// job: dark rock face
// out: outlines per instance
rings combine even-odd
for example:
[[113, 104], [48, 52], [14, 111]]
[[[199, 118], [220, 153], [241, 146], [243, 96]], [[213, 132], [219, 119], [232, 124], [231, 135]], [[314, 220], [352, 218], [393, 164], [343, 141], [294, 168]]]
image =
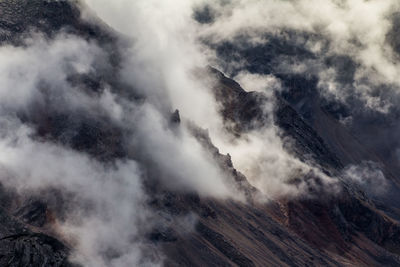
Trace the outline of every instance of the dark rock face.
[[181, 121], [179, 113], [179, 110], [174, 110], [176, 111], [172, 114], [170, 119], [171, 123], [175, 124], [179, 124]]
[[200, 6], [195, 9], [193, 14], [193, 18], [199, 23], [204, 24], [210, 24], [214, 22], [216, 14], [214, 13], [216, 13], [210, 5], [206, 4], [207, 5]]
[[[273, 219], [281, 223], [291, 231], [297, 234], [296, 238], [300, 238], [309, 245], [312, 250], [316, 249], [323, 254], [322, 258], [327, 261], [319, 264], [330, 265], [339, 265], [344, 258], [348, 257], [359, 264], [370, 264], [394, 266], [398, 263], [398, 256], [392, 252], [396, 251], [398, 236], [399, 223], [376, 206], [382, 203], [375, 203], [362, 192], [347, 184], [343, 184], [343, 189], [341, 194], [337, 196], [329, 196], [329, 192], [325, 197], [319, 196], [315, 199], [307, 200], [281, 201], [277, 203], [279, 212], [277, 217], [276, 210], [267, 208], [266, 214], [271, 214]], [[344, 165], [317, 131], [312, 128], [292, 106], [289, 102], [277, 95], [276, 111], [274, 121], [281, 128], [283, 136], [289, 137], [294, 143], [293, 152], [301, 159], [310, 160], [309, 156], [327, 172], [333, 174], [340, 172]], [[237, 133], [251, 129], [248, 125], [252, 127], [261, 127], [266, 119], [261, 107], [263, 99], [254, 94], [245, 92], [238, 84], [217, 72], [221, 85], [214, 87], [216, 99], [222, 104], [221, 112], [226, 120], [242, 126], [232, 130]], [[369, 243], [359, 251], [353, 249], [353, 245], [363, 238], [367, 239]], [[253, 230], [249, 233], [244, 228], [242, 233], [251, 240], [258, 233]], [[242, 102], [251, 102], [256, 106], [249, 110], [237, 103]], [[260, 239], [271, 244], [266, 250], [274, 252], [271, 247], [273, 243], [265, 237]], [[249, 220], [248, 224], [253, 224], [253, 219], [243, 215], [243, 221]], [[290, 256], [285, 261], [278, 263], [283, 265], [289, 261], [297, 261]], [[219, 237], [218, 235], [215, 247], [220, 245]], [[306, 250], [301, 248], [303, 258], [306, 254]], [[318, 259], [313, 257], [313, 265], [319, 265], [314, 261]], [[241, 239], [235, 236], [232, 242]], [[283, 255], [288, 255], [288, 250], [284, 250]], [[235, 115], [246, 113], [246, 117]], [[306, 264], [297, 262], [293, 265], [302, 265]], [[294, 247], [298, 245], [295, 243], [290, 243]], [[280, 247], [278, 240], [275, 246]], [[250, 123], [254, 120], [260, 123]], [[233, 108], [232, 112], [225, 111]], [[221, 213], [217, 212], [217, 219]], [[273, 263], [262, 262], [267, 265]], [[240, 227], [238, 222], [235, 227]], [[211, 225], [216, 225], [215, 221]], [[228, 238], [229, 234], [223, 238]], [[382, 229], [391, 229], [390, 231]]]
[[242, 132], [246, 132], [252, 129], [262, 127], [265, 122], [263, 121], [267, 119], [263, 110], [263, 104], [265, 101], [265, 96], [256, 92], [247, 92], [241, 88], [239, 84], [233, 80], [228, 78], [216, 69], [208, 68], [208, 72], [215, 77], [219, 84], [213, 89], [216, 99], [221, 103], [220, 112], [227, 123], [226, 126], [232, 133], [239, 136]]
[[214, 247], [224, 255], [231, 261], [239, 266], [256, 266], [251, 260], [246, 257], [236, 248], [229, 242], [225, 240], [223, 235], [219, 233], [214, 231], [201, 223], [197, 224], [197, 232], [208, 241], [213, 244]]
[[[2, 189], [2, 199], [0, 217], [0, 266], [72, 266], [67, 259], [71, 249], [55, 238], [43, 233], [47, 231], [45, 227], [52, 221], [54, 215], [45, 201], [37, 200], [29, 201], [20, 205], [17, 196], [9, 193]], [[75, 1], [48, 1], [36, 0], [32, 1], [18, 0], [0, 1], [0, 44], [23, 45], [23, 39], [33, 32], [38, 32], [50, 38], [61, 32], [69, 34], [77, 34], [86, 39], [91, 39], [103, 42], [106, 47], [114, 37], [101, 26], [88, 24], [80, 19], [80, 11]], [[50, 136], [58, 142], [66, 144], [79, 150], [84, 150], [104, 159], [120, 154], [118, 131], [103, 131], [106, 127], [98, 122], [88, 121], [77, 124], [76, 118], [67, 117], [45, 108], [43, 113], [39, 111], [35, 114], [20, 114], [20, 120], [29, 121], [36, 125], [40, 136]], [[97, 83], [88, 83], [88, 79], [75, 79], [74, 82], [83, 84], [92, 91], [98, 88]], [[51, 206], [57, 206], [54, 201]], [[72, 135], [67, 135], [69, 130]]]
[[[183, 234], [172, 227], [159, 227], [147, 235], [149, 242], [161, 247], [166, 256], [165, 266], [338, 266], [350, 263], [356, 266], [400, 266], [400, 237], [399, 212], [372, 198], [357, 188], [342, 181], [343, 190], [339, 196], [322, 195], [318, 198], [274, 201], [267, 204], [260, 204], [252, 201], [257, 192], [242, 174], [234, 168], [230, 156], [221, 154], [206, 132], [193, 125], [192, 133], [224, 170], [228, 173], [239, 190], [244, 191], [250, 204], [204, 199], [194, 194], [180, 194], [163, 191], [153, 184], [147, 190], [155, 194], [150, 204], [157, 210], [171, 216], [193, 214], [199, 219], [193, 232]], [[220, 111], [227, 124], [227, 128], [235, 136], [260, 127], [271, 121], [282, 130], [282, 138], [287, 138], [294, 142], [291, 152], [303, 160], [313, 160], [325, 173], [338, 174], [347, 163], [358, 162], [366, 158], [380, 159], [375, 154], [361, 148], [356, 138], [332, 114], [339, 110], [321, 102], [315, 90], [316, 80], [311, 77], [279, 75], [287, 86], [298, 89], [276, 96], [276, 109], [273, 115], [264, 113], [263, 103], [268, 100], [261, 94], [254, 92], [247, 92], [237, 83], [214, 69], [210, 69], [219, 82], [212, 90], [221, 105]], [[66, 260], [71, 249], [45, 231], [45, 226], [51, 222], [52, 208], [61, 206], [38, 199], [18, 203], [1, 190], [0, 226], [0, 266], [71, 266]], [[0, 42], [18, 44], [31, 29], [41, 32], [50, 38], [60, 30], [92, 40], [110, 48], [109, 57], [117, 70], [118, 54], [112, 49], [115, 36], [103, 27], [79, 20], [79, 9], [74, 1], [9, 0], [0, 2]], [[119, 128], [100, 116], [93, 120], [56, 111], [55, 107], [47, 106], [34, 114], [21, 114], [21, 119], [36, 126], [38, 138], [47, 138], [76, 150], [86, 152], [103, 161], [110, 161], [127, 155], [121, 142], [123, 135]], [[250, 72], [271, 73], [280, 56], [289, 56], [314, 58], [310, 52], [276, 38], [265, 47], [242, 51], [248, 59]], [[103, 78], [118, 91], [123, 92], [124, 87], [115, 80], [113, 69], [106, 75], [95, 74], [89, 77], [71, 75], [69, 81], [75, 85], [79, 84], [88, 94], [96, 94], [100, 89]], [[212, 23], [213, 17], [212, 11], [205, 6], [194, 17], [201, 23]], [[344, 58], [333, 58], [327, 64], [342, 65], [351, 70], [353, 63]], [[227, 43], [217, 49], [221, 57], [231, 55], [235, 47]], [[179, 127], [180, 121], [179, 111], [175, 111], [170, 117], [171, 127]], [[346, 71], [341, 79], [351, 82], [353, 73]], [[383, 161], [387, 173], [391, 172], [390, 166]], [[344, 115], [348, 111], [339, 108]]]
[[110, 39], [109, 33], [107, 33], [98, 26], [89, 24], [80, 20], [80, 11], [78, 5], [78, 1], [72, 0], [51, 1], [37, 0], [8, 0], [0, 2], [0, 41], [4, 41], [15, 42], [21, 39], [23, 35], [32, 30], [37, 30], [49, 36], [56, 34], [59, 30], [63, 29], [68, 33], [78, 34], [90, 38]]
[[12, 216], [6, 211], [6, 210], [2, 209], [0, 211], [0, 265], [3, 266], [73, 266], [67, 262], [68, 248], [58, 240], [45, 234], [32, 232], [29, 227]]
[[42, 234], [16, 234], [18, 235], [6, 236], [0, 240], [0, 264], [3, 266], [54, 266], [61, 267], [74, 266], [67, 262], [67, 248], [59, 241], [52, 237]]
[[294, 149], [297, 156], [301, 158], [307, 155], [311, 155], [316, 162], [322, 166], [338, 169], [342, 168], [343, 165], [335, 154], [331, 152], [327, 145], [317, 132], [311, 128], [289, 104], [283, 99], [278, 97], [276, 116], [276, 124], [284, 131], [284, 135], [288, 136], [296, 141]]
[[34, 201], [20, 208], [15, 214], [15, 216], [21, 218], [21, 220], [31, 225], [39, 227], [43, 227], [46, 224], [47, 220], [47, 211], [48, 211], [46, 203], [44, 203], [40, 201]]

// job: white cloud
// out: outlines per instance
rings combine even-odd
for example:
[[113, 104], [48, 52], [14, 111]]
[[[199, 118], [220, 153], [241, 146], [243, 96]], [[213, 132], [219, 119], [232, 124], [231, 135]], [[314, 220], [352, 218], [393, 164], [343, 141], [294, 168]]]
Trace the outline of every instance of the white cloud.
[[264, 93], [268, 96], [272, 97], [274, 92], [279, 92], [282, 86], [279, 79], [272, 75], [266, 75], [254, 74], [244, 71], [232, 78], [236, 81], [244, 88], [248, 91], [254, 91]]
[[[313, 29], [314, 23], [305, 17], [307, 6], [303, 3], [294, 4], [290, 2], [269, 1], [268, 5], [260, 1], [233, 1], [224, 3], [205, 1], [138, 1], [134, 2], [123, 0], [116, 1], [113, 5], [99, 1], [86, 0], [86, 3], [107, 23], [131, 38], [133, 42], [131, 49], [126, 52], [122, 78], [142, 91], [151, 105], [145, 107], [144, 126], [140, 129], [152, 141], [145, 143], [145, 151], [159, 164], [163, 165], [167, 175], [176, 179], [192, 173], [192, 179], [180, 179], [186, 188], [190, 182], [192, 188], [203, 188], [202, 193], [212, 190], [219, 191], [221, 196], [226, 196], [230, 190], [220, 172], [202, 156], [204, 152], [184, 130], [179, 139], [158, 127], [163, 124], [163, 115], [158, 114], [178, 108], [183, 116], [209, 131], [212, 140], [223, 153], [230, 153], [236, 168], [250, 176], [251, 182], [266, 192], [276, 195], [283, 185], [282, 196], [291, 187], [285, 184], [286, 177], [296, 169], [312, 169], [283, 150], [280, 139], [273, 128], [248, 133], [245, 138], [231, 142], [231, 136], [224, 130], [221, 117], [217, 112], [218, 106], [209, 90], [216, 81], [202, 75], [192, 75], [199, 68], [204, 67], [215, 59], [212, 51], [199, 43], [199, 38], [212, 35], [219, 39], [230, 38], [244, 30], [261, 29], [258, 33], [288, 26], [298, 29]], [[280, 90], [281, 85], [279, 80], [271, 75], [265, 76], [242, 72], [236, 77], [246, 89], [262, 92], [272, 98], [273, 90]], [[214, 24], [202, 26], [193, 21], [193, 8], [208, 2], [212, 8], [217, 8], [220, 16]], [[265, 103], [267, 113], [273, 113], [273, 102]], [[282, 9], [295, 17], [288, 19], [281, 15]], [[266, 41], [254, 34], [257, 43]], [[187, 169], [178, 168], [180, 162], [184, 162]], [[326, 14], [335, 8], [327, 6]], [[260, 149], [268, 146], [271, 152]], [[170, 158], [171, 150], [175, 158]], [[153, 124], [157, 120], [161, 122]]]
[[[216, 43], [226, 40], [230, 40], [239, 35], [244, 35], [248, 44], [268, 43], [269, 39], [265, 34], [275, 35], [287, 31], [304, 32], [315, 35], [315, 38], [310, 38], [302, 47], [316, 53], [317, 59], [313, 62], [302, 61], [289, 64], [294, 72], [317, 74], [323, 82], [321, 88], [337, 96], [342, 100], [345, 96], [356, 92], [367, 107], [382, 112], [387, 112], [388, 105], [373, 97], [373, 93], [359, 86], [366, 78], [376, 87], [386, 84], [400, 85], [397, 56], [387, 41], [387, 37], [393, 26], [392, 18], [400, 9], [399, 3], [395, 1], [364, 0], [326, 1], [309, 0], [291, 1], [283, 1], [269, 0], [265, 1], [255, 0], [246, 1], [242, 0], [234, 0], [218, 4], [210, 1], [204, 1], [217, 10], [218, 17], [213, 24], [203, 25], [200, 33], [203, 38], [209, 38]], [[358, 65], [355, 76], [355, 88], [348, 86], [343, 88], [342, 83], [337, 86], [333, 82], [337, 77], [330, 69], [326, 69], [318, 60], [323, 61], [326, 56], [343, 55], [350, 57]], [[328, 46], [321, 44], [322, 38]], [[314, 68], [317, 63], [319, 69]], [[279, 64], [288, 64], [283, 61]]]
[[[86, 0], [87, 4], [107, 23], [127, 36], [131, 45], [123, 51], [122, 70], [118, 79], [131, 86], [145, 97], [142, 103], [129, 100], [120, 95], [109, 85], [105, 84], [98, 95], [90, 96], [67, 81], [68, 75], [74, 73], [86, 74], [91, 72], [100, 58], [104, 65], [105, 51], [94, 44], [76, 37], [61, 35], [53, 41], [46, 41], [38, 36], [32, 38], [25, 47], [0, 46], [0, 114], [3, 126], [0, 137], [0, 158], [2, 182], [21, 191], [49, 187], [64, 189], [73, 193], [85, 202], [94, 205], [89, 214], [78, 208], [61, 226], [61, 230], [77, 244], [76, 260], [90, 266], [111, 266], [138, 265], [142, 258], [141, 252], [146, 245], [141, 236], [151, 225], [144, 224], [154, 215], [145, 204], [147, 197], [141, 184], [146, 177], [149, 166], [159, 170], [160, 185], [172, 190], [196, 192], [205, 197], [242, 199], [228, 176], [208, 153], [188, 131], [186, 122], [190, 120], [201, 127], [208, 129], [212, 140], [224, 153], [230, 153], [235, 167], [246, 175], [252, 184], [269, 197], [296, 196], [307, 193], [307, 185], [302, 179], [299, 184], [293, 185], [293, 179], [311, 175], [318, 176], [327, 187], [338, 188], [335, 180], [327, 177], [315, 167], [299, 160], [285, 150], [277, 128], [269, 121], [263, 129], [251, 131], [234, 140], [224, 129], [222, 119], [217, 111], [218, 105], [209, 89], [216, 82], [211, 78], [200, 75], [198, 70], [214, 60], [214, 52], [199, 43], [198, 38], [210, 36], [215, 40], [229, 39], [244, 32], [250, 34], [252, 44], [268, 41], [258, 35], [268, 32], [272, 33], [287, 29], [301, 30], [320, 34], [331, 41], [330, 53], [346, 54], [362, 66], [355, 75], [358, 82], [368, 74], [375, 85], [384, 80], [396, 83], [399, 76], [396, 64], [389, 60], [392, 52], [383, 41], [389, 28], [388, 16], [395, 5], [393, 1], [372, 1], [350, 0], [345, 2], [308, 0], [294, 1], [249, 1], [239, 0], [210, 4], [218, 10], [219, 17], [213, 25], [198, 25], [192, 18], [193, 7], [206, 1], [160, 1], [150, 0], [128, 1]], [[89, 155], [43, 140], [36, 140], [32, 137], [35, 130], [17, 119], [15, 113], [35, 107], [43, 107], [47, 97], [54, 108], [95, 119], [104, 114], [124, 133], [123, 142], [130, 158], [116, 160], [114, 166], [92, 159]], [[260, 75], [241, 72], [235, 77], [245, 89], [261, 92], [272, 98], [272, 92], [281, 88], [280, 80], [271, 75]], [[327, 69], [320, 72], [321, 87], [340, 98], [342, 94], [334, 79], [335, 71]], [[386, 107], [372, 97], [362, 82], [354, 84], [371, 108]], [[176, 108], [184, 115], [180, 129], [170, 129], [169, 113]], [[299, 73], [309, 71], [309, 62], [296, 62], [290, 70]], [[350, 177], [365, 184], [365, 178], [359, 178], [357, 169], [350, 169]], [[308, 47], [317, 53], [322, 53], [321, 43], [310, 43]], [[102, 257], [112, 247], [118, 256], [113, 259]], [[268, 116], [273, 112], [273, 100], [266, 103], [265, 111]], [[154, 252], [156, 260], [148, 264], [157, 264], [161, 256]], [[373, 69], [376, 76], [369, 75]]]
[[385, 193], [388, 188], [389, 184], [385, 176], [380, 168], [377, 163], [371, 162], [364, 162], [359, 165], [353, 165], [347, 166], [344, 172], [344, 176], [348, 181], [357, 185], [361, 187], [365, 191], [374, 195], [381, 195]]
[[1, 181], [7, 187], [15, 188], [23, 195], [30, 192], [52, 188], [58, 189], [67, 194], [72, 194], [75, 199], [68, 199], [74, 210], [73, 212], [68, 214], [65, 221], [60, 221], [57, 230], [67, 240], [75, 244], [74, 258], [87, 266], [119, 266], [101, 255], [113, 249], [118, 255], [119, 261], [125, 260], [124, 264], [133, 265], [138, 264], [142, 257], [142, 246], [141, 239], [145, 229], [140, 227], [151, 227], [150, 220], [151, 214], [145, 203], [146, 197], [142, 187], [140, 167], [132, 160], [117, 161], [113, 166], [108, 166], [91, 158], [87, 155], [47, 142], [34, 141], [30, 136], [33, 131], [16, 121], [2, 119], [0, 165]]

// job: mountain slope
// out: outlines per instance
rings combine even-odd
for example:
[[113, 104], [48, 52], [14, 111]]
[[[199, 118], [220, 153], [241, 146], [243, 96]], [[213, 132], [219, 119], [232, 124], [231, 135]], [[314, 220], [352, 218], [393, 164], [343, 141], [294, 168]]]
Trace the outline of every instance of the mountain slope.
[[[277, 96], [274, 122], [284, 137], [295, 143], [290, 153], [304, 161], [311, 161], [325, 172], [334, 175], [343, 188], [340, 194], [331, 194], [324, 188], [310, 188], [315, 193], [311, 197], [282, 199], [265, 203], [255, 202], [258, 192], [234, 166], [228, 155], [222, 155], [206, 133], [194, 127], [194, 135], [209, 152], [211, 157], [228, 172], [232, 182], [247, 196], [248, 203], [206, 198], [193, 193], [176, 192], [163, 188], [153, 178], [146, 182], [146, 190], [152, 197], [148, 201], [153, 209], [167, 218], [178, 218], [190, 215], [195, 218], [195, 228], [182, 232], [179, 225], [163, 225], [154, 227], [147, 235], [147, 242], [161, 249], [165, 257], [166, 266], [360, 266], [400, 266], [400, 226], [397, 212], [341, 178], [341, 172], [347, 163], [358, 163], [365, 159], [381, 160], [376, 154], [363, 148], [340, 122], [320, 107], [319, 103], [308, 94], [304, 96], [311, 99], [313, 118], [308, 120], [296, 101]], [[65, 194], [50, 189], [28, 196], [21, 196], [16, 192], [2, 192], [2, 208], [0, 212], [0, 265], [21, 266], [68, 266], [67, 258], [73, 246], [65, 238], [52, 230], [55, 219], [61, 219], [68, 208], [64, 202]], [[68, 81], [72, 84], [79, 84], [86, 95], [96, 95], [103, 81], [113, 86], [112, 91], [124, 94], [125, 85], [118, 82], [118, 68], [117, 33], [112, 33], [103, 25], [94, 25], [81, 20], [78, 7], [74, 1], [15, 0], [0, 2], [0, 38], [4, 44], [19, 44], [32, 30], [42, 32], [50, 39], [61, 31], [94, 41], [105, 47], [109, 57], [114, 64], [112, 70], [94, 66], [93, 75], [86, 76], [72, 75]], [[74, 113], [70, 114], [50, 102], [43, 106], [35, 106], [34, 112], [18, 114], [21, 121], [25, 121], [34, 126], [36, 137], [92, 156], [102, 162], [114, 162], [118, 159], [129, 159], [127, 155], [141, 161], [140, 155], [126, 149], [121, 142], [125, 134], [120, 126], [100, 115]], [[233, 135], [238, 136], [254, 128], [263, 126], [266, 119], [261, 107], [266, 100], [260, 93], [246, 92], [240, 85], [214, 68], [211, 72], [218, 81], [217, 85], [210, 89], [221, 106], [221, 113]], [[179, 113], [174, 113], [171, 127], [181, 127]], [[143, 99], [135, 95], [129, 97], [140, 103]], [[385, 172], [391, 173], [389, 166]]]

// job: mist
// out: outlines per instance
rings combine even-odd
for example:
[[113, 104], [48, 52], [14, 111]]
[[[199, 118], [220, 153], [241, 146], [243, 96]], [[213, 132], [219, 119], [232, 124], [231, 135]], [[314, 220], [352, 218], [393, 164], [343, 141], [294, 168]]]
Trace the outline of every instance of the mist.
[[[2, 83], [0, 109], [2, 127], [0, 145], [3, 149], [0, 158], [3, 185], [28, 198], [32, 191], [61, 190], [68, 209], [64, 218], [57, 221], [52, 228], [65, 242], [74, 248], [70, 260], [88, 266], [109, 266], [158, 265], [162, 263], [162, 256], [156, 247], [148, 242], [146, 236], [155, 226], [166, 223], [148, 204], [149, 199], [143, 185], [144, 181], [157, 179], [161, 188], [174, 191], [193, 193], [206, 197], [243, 200], [243, 196], [231, 182], [229, 175], [215, 162], [212, 155], [189, 132], [185, 125], [171, 126], [172, 111], [177, 107], [184, 111], [184, 106], [172, 104], [173, 96], [185, 105], [185, 95], [170, 96], [170, 89], [177, 84], [167, 80], [174, 78], [180, 83], [179, 88], [186, 87], [194, 91], [198, 90], [196, 82], [191, 87], [190, 68], [183, 63], [155, 67], [156, 62], [144, 51], [135, 46], [125, 53], [130, 55], [118, 77], [132, 90], [121, 95], [107, 80], [99, 84], [96, 93], [91, 93], [87, 84], [80, 82], [80, 77], [95, 77], [112, 69], [107, 50], [98, 44], [68, 33], [61, 33], [51, 40], [40, 34], [33, 33], [31, 38], [24, 40], [23, 46], [2, 46], [0, 52], [2, 73], [0, 79]], [[88, 127], [114, 128], [122, 143], [120, 150], [115, 153], [107, 151], [104, 159], [89, 151], [82, 150], [79, 141], [82, 124]], [[62, 120], [55, 122], [63, 129], [65, 123], [69, 127], [59, 134], [57, 129], [48, 129], [46, 120], [59, 120], [60, 115]], [[193, 219], [175, 218], [185, 224], [194, 224]], [[134, 94], [144, 96], [145, 101], [126, 97]], [[143, 58], [133, 62], [134, 56], [141, 54]], [[165, 63], [174, 57], [168, 57], [164, 49]], [[196, 116], [197, 109], [188, 115]], [[199, 92], [200, 99], [206, 98]], [[110, 155], [116, 159], [108, 160]], [[43, 131], [48, 133], [41, 137]]]
[[[83, 19], [92, 23], [94, 14], [119, 34], [118, 51], [121, 61], [116, 72], [110, 60], [111, 48], [62, 31], [52, 39], [35, 32], [20, 46], [0, 46], [0, 163], [1, 183], [23, 195], [36, 190], [58, 189], [65, 193], [70, 206], [65, 217], [57, 221], [53, 230], [74, 249], [70, 260], [88, 266], [109, 266], [162, 265], [163, 256], [158, 247], [145, 239], [147, 234], [164, 220], [149, 203], [156, 193], [171, 191], [225, 201], [247, 202], [243, 193], [234, 183], [231, 175], [193, 133], [191, 124], [208, 131], [211, 141], [222, 155], [231, 155], [233, 165], [263, 196], [262, 201], [310, 196], [310, 187], [322, 187], [333, 196], [341, 191], [337, 177], [331, 177], [316, 162], [303, 160], [290, 151], [291, 143], [283, 139], [279, 128], [274, 121], [276, 94], [287, 90], [277, 73], [313, 75], [318, 77], [318, 91], [326, 98], [348, 104], [348, 99], [355, 96], [364, 104], [363, 108], [386, 114], [397, 103], [390, 101], [400, 87], [397, 53], [387, 40], [398, 5], [395, 1], [364, 1], [360, 0], [338, 1], [234, 1], [181, 0], [171, 1], [87, 0], [81, 4]], [[253, 128], [236, 136], [227, 129], [212, 88], [218, 85], [218, 79], [202, 71], [208, 66], [215, 67], [237, 81], [246, 92], [254, 91], [264, 96], [262, 126]], [[223, 42], [232, 42], [245, 36], [244, 48], [268, 45], [270, 36], [284, 36], [289, 31], [305, 33], [313, 37], [302, 39], [301, 35], [289, 39], [315, 56], [306, 58], [293, 58], [281, 56], [276, 60], [275, 72], [249, 71], [246, 58], [234, 55], [229, 61], [221, 58], [213, 45]], [[374, 171], [374, 162], [365, 166], [347, 166], [342, 177], [365, 188], [375, 188], [378, 183], [385, 184], [372, 193], [384, 194], [386, 183], [382, 170]], [[83, 124], [109, 136], [104, 141], [104, 155], [100, 156], [76, 141]], [[327, 65], [324, 59], [338, 55], [348, 58], [355, 66], [351, 81], [344, 81], [337, 67]], [[184, 223], [186, 231], [191, 231], [196, 222], [189, 213], [186, 218], [172, 217], [173, 224]], [[102, 78], [94, 93], [87, 84], [80, 82], [80, 77]], [[47, 128], [51, 118], [62, 126], [62, 134]], [[198, 10], [208, 10], [208, 15], [200, 21], [195, 17]], [[153, 192], [145, 187], [149, 181], [156, 183], [159, 191]], [[180, 113], [179, 123], [171, 122], [171, 117], [176, 108]], [[376, 94], [383, 83], [391, 93]], [[106, 73], [116, 73], [110, 81]], [[71, 123], [65, 130], [63, 120]], [[124, 89], [117, 88], [116, 84], [124, 84]], [[311, 178], [318, 177], [318, 185]]]
[[[206, 66], [215, 63], [216, 57], [215, 51], [204, 45], [200, 39], [214, 29], [214, 24], [209, 29], [195, 21], [193, 17], [195, 8], [206, 3], [202, 1], [179, 1], [172, 4], [149, 1], [143, 2], [117, 1], [115, 5], [103, 4], [97, 1], [87, 1], [88, 6], [107, 23], [130, 38], [133, 43], [132, 48], [125, 54], [126, 58], [122, 75], [123, 79], [145, 90], [148, 101], [164, 112], [175, 109], [179, 110], [183, 121], [188, 120], [209, 131], [212, 142], [225, 154], [230, 153], [235, 167], [246, 175], [251, 183], [265, 193], [269, 193], [269, 197], [287, 195], [297, 195], [301, 190], [285, 184], [290, 179], [287, 174], [297, 172], [300, 167], [305, 173], [309, 172], [310, 168], [285, 151], [273, 123], [269, 122], [266, 128], [248, 134], [240, 140], [232, 140], [232, 136], [224, 129], [223, 119], [218, 112], [218, 104], [210, 90], [217, 82], [211, 77], [201, 76], [200, 81], [193, 72]], [[273, 93], [282, 89], [279, 80], [272, 75], [266, 76], [242, 72], [235, 77], [242, 84], [245, 89], [258, 91], [270, 97], [272, 101], [265, 103], [266, 113], [272, 116], [274, 106]], [[213, 183], [211, 179], [207, 187], [212, 188]], [[234, 6], [234, 2], [227, 6]], [[121, 22], [121, 17], [126, 18]], [[155, 140], [149, 144], [154, 144]]]

